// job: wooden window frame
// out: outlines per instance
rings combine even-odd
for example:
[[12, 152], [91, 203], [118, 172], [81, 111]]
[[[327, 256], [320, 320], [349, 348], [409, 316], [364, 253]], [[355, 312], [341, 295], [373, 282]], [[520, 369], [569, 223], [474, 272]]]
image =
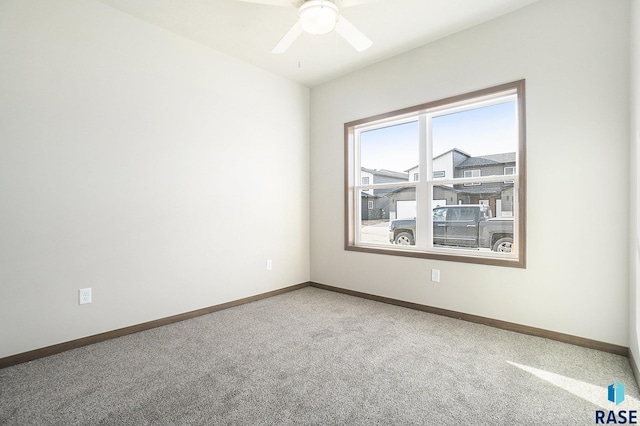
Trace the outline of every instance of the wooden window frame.
[[[449, 261], [516, 268], [526, 268], [526, 118], [525, 79], [476, 91], [429, 102], [422, 104], [349, 122], [344, 124], [345, 160], [344, 198], [345, 203], [344, 218], [344, 249], [348, 251]], [[515, 202], [517, 206], [516, 220], [514, 224], [514, 248], [512, 257], [488, 256], [482, 255], [466, 250], [457, 253], [453, 250], [423, 251], [406, 249], [407, 246], [377, 246], [356, 244], [356, 215], [359, 209], [359, 202], [356, 198], [359, 188], [354, 182], [358, 175], [355, 171], [360, 164], [355, 165], [355, 131], [357, 127], [379, 122], [390, 121], [412, 115], [416, 115], [450, 106], [461, 105], [485, 98], [497, 97], [501, 93], [516, 93], [516, 98], [518, 133], [516, 171], [514, 178]], [[490, 178], [482, 178], [483, 182]], [[432, 174], [432, 169], [426, 171]]]

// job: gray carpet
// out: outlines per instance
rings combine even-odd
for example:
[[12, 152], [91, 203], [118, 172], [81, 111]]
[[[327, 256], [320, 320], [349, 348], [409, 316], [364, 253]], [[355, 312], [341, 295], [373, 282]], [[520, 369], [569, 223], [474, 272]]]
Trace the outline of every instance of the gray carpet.
[[271, 298], [0, 370], [0, 425], [272, 425], [276, 424], [355, 425], [594, 425], [596, 410], [614, 408], [607, 400], [607, 386], [617, 380], [626, 385], [626, 400], [615, 409], [638, 409], [639, 394], [627, 359], [619, 356], [393, 306], [309, 287]]

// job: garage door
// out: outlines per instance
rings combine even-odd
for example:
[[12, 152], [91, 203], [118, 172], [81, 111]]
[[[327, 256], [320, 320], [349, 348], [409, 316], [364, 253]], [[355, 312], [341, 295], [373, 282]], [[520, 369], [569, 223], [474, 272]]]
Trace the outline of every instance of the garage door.
[[417, 217], [416, 216], [416, 200], [411, 200], [409, 201], [398, 201], [396, 206], [397, 210], [397, 219], [413, 218]]

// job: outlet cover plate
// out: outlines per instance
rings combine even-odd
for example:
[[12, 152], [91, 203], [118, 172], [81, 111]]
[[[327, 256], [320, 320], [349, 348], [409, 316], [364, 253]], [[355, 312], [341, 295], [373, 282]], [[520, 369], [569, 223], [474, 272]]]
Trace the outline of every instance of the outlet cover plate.
[[92, 303], [92, 297], [91, 288], [85, 288], [79, 290], [79, 304], [87, 304]]

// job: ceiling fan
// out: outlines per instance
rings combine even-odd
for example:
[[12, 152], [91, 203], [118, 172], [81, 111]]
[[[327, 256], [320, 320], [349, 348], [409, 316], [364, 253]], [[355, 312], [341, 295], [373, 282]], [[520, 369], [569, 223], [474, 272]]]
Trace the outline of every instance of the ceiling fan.
[[[275, 54], [285, 52], [302, 33], [306, 32], [313, 35], [320, 35], [328, 33], [334, 30], [359, 52], [364, 51], [372, 45], [372, 41], [368, 38], [339, 13], [339, 9], [332, 0], [238, 0], [245, 2], [277, 6], [298, 7], [298, 20], [271, 51]], [[344, 7], [370, 2], [375, 0], [341, 0]]]

